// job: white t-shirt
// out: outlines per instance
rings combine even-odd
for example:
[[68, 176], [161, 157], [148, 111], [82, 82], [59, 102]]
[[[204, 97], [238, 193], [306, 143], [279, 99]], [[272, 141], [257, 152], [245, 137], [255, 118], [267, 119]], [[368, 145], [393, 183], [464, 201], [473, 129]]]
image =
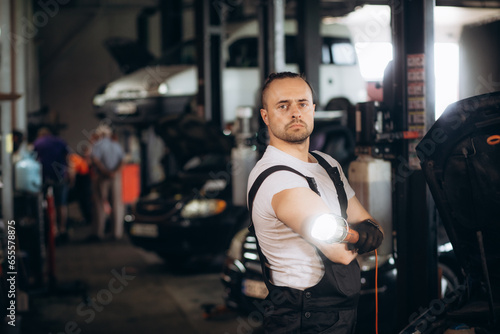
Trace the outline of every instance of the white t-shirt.
[[[259, 244], [270, 265], [272, 283], [277, 286], [286, 286], [301, 290], [316, 285], [324, 274], [323, 264], [314, 246], [308, 242], [278, 219], [272, 207], [271, 202], [274, 195], [286, 189], [301, 187], [310, 188], [305, 178], [290, 171], [279, 171], [273, 173], [266, 178], [257, 192], [253, 205], [252, 218]], [[249, 175], [248, 189], [250, 189], [255, 180], [263, 171], [272, 166], [279, 165], [286, 165], [297, 170], [306, 176], [315, 178], [321, 197], [334, 214], [341, 215], [341, 211], [336, 190], [334, 185], [325, 169], [318, 163], [309, 163], [298, 159], [274, 147], [269, 144], [263, 156], [257, 163]], [[354, 196], [354, 191], [350, 186], [338, 162], [328, 155], [315, 151], [322, 156], [334, 167], [338, 167], [348, 199]]]

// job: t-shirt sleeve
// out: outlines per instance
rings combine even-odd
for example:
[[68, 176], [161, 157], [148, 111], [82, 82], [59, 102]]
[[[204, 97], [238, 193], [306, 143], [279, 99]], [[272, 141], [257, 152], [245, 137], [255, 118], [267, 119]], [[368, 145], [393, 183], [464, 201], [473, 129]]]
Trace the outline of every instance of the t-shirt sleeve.
[[255, 213], [274, 216], [275, 214], [271, 204], [274, 195], [286, 189], [299, 188], [310, 188], [305, 178], [289, 171], [278, 171], [268, 176], [261, 185], [255, 197], [253, 209], [253, 215]]

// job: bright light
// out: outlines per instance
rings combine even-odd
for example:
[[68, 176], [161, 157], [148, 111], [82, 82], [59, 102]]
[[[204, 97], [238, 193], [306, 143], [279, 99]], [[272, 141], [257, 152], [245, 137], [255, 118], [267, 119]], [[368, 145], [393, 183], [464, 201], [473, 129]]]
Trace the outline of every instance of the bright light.
[[164, 95], [168, 93], [168, 85], [165, 83], [161, 83], [158, 88], [158, 93]]
[[313, 225], [311, 232], [312, 237], [318, 240], [326, 241], [332, 238], [336, 235], [338, 229], [336, 224], [334, 220], [328, 215], [322, 215], [316, 219]]
[[182, 208], [181, 212], [181, 216], [186, 219], [203, 218], [219, 214], [225, 210], [227, 204], [224, 200], [218, 199], [205, 199], [194, 199], [190, 201]]
[[435, 43], [435, 106], [435, 117], [436, 119], [441, 115], [448, 105], [457, 101], [458, 100], [459, 78], [459, 46], [455, 43]]
[[365, 43], [357, 42], [355, 46], [359, 62], [360, 70], [363, 77], [366, 81], [381, 81], [383, 77], [384, 71], [388, 63], [393, 57], [393, 53], [392, 44], [388, 42], [379, 42]]
[[258, 255], [255, 253], [245, 252], [243, 255], [244, 258], [251, 260], [256, 260], [258, 259]]
[[329, 243], [336, 243], [341, 242], [345, 239], [347, 231], [347, 224], [343, 218], [336, 216], [332, 214], [323, 214], [313, 220], [311, 228], [311, 236], [316, 239], [322, 241]]
[[[434, 57], [435, 67], [435, 119], [439, 117], [449, 104], [456, 102], [458, 100], [459, 70], [459, 46], [455, 43], [435, 43]], [[393, 56], [392, 44], [385, 42], [374, 42], [370, 43], [356, 43], [356, 49], [359, 61], [360, 68], [363, 78], [367, 81], [382, 81], [385, 68], [390, 60], [392, 60]]]

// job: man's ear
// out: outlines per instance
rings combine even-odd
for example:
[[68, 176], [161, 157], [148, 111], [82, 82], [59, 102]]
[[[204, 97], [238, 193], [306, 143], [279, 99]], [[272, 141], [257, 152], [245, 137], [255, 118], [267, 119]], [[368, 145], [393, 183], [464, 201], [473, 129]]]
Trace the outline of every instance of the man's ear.
[[260, 109], [261, 116], [263, 120], [266, 125], [269, 125], [268, 116], [267, 110], [265, 109]]

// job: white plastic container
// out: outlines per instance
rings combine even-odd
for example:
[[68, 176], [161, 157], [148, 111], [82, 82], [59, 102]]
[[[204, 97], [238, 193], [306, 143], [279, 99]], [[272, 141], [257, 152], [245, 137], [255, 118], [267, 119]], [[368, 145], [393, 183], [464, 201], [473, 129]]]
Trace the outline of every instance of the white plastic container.
[[361, 155], [349, 165], [349, 169], [348, 173], [349, 179], [349, 183], [355, 192], [358, 199], [365, 208], [382, 227], [385, 235], [384, 240], [378, 251], [378, 255], [387, 255], [392, 253], [392, 196], [391, 173], [391, 166], [390, 162], [372, 157], [367, 155]]
[[41, 191], [42, 187], [42, 167], [40, 163], [34, 159], [34, 153], [24, 152], [22, 158], [16, 163], [15, 168], [15, 191], [23, 191], [33, 193], [37, 193]]

